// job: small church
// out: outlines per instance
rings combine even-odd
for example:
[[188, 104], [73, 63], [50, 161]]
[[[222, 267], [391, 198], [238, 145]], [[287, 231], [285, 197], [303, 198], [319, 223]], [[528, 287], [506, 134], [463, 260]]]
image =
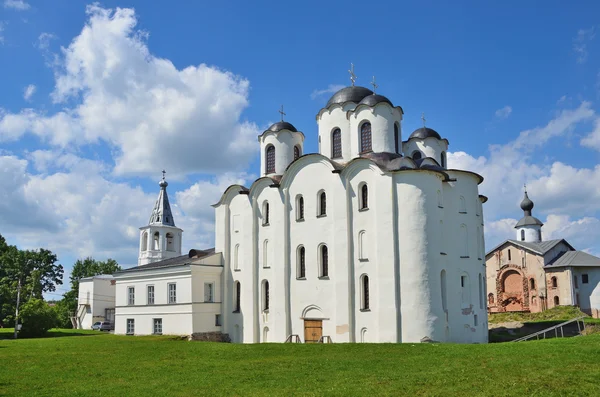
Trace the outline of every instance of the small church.
[[532, 215], [534, 204], [525, 189], [524, 197], [520, 205], [524, 216], [515, 224], [516, 238], [505, 241], [486, 254], [487, 304], [490, 312], [538, 312], [562, 305], [578, 306], [583, 312], [599, 318], [600, 278], [600, 258], [576, 249], [564, 239], [544, 240], [542, 232], [543, 223]]
[[482, 204], [488, 199], [477, 190], [483, 178], [474, 172], [449, 168], [446, 157], [449, 141], [427, 125], [403, 136], [404, 110], [387, 97], [375, 92], [377, 87], [373, 79], [373, 90], [355, 85], [356, 77], [351, 69], [351, 85], [336, 92], [316, 114], [318, 153], [304, 153], [305, 133], [283, 117], [257, 137], [261, 159], [261, 176], [249, 186], [233, 185], [227, 188], [215, 205], [215, 247], [182, 253], [183, 230], [177, 227], [169, 203], [165, 176], [159, 183], [159, 195], [146, 226], [140, 227], [139, 266], [115, 273], [115, 333], [137, 335], [160, 334], [222, 334], [235, 343], [291, 342], [324, 343], [365, 342], [430, 342], [486, 343], [488, 339], [486, 275]]

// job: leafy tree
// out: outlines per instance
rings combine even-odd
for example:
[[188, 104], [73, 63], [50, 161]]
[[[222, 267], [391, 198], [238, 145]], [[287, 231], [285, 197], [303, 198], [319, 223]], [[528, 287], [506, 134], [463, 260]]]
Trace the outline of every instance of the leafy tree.
[[40, 337], [45, 335], [48, 330], [56, 326], [57, 320], [55, 311], [42, 299], [35, 298], [31, 298], [23, 305], [19, 316], [22, 327], [19, 333], [20, 336], [27, 337]]

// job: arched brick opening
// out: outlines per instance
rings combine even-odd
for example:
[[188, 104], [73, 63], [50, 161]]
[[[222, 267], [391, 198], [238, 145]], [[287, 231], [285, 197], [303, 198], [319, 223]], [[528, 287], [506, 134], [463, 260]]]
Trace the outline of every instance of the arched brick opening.
[[498, 271], [496, 280], [497, 288], [497, 301], [498, 311], [529, 311], [529, 290], [528, 279], [525, 277], [520, 268], [514, 265], [505, 265]]

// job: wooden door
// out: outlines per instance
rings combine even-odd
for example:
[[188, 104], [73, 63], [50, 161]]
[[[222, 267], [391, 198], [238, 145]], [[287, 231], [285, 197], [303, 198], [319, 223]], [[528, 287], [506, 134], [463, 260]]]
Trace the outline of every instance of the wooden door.
[[322, 335], [322, 320], [304, 320], [305, 330], [305, 343], [314, 343], [318, 342]]

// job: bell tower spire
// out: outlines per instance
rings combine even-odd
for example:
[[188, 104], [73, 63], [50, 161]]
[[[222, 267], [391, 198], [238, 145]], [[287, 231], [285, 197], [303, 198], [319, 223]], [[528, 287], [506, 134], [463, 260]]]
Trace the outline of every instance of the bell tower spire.
[[149, 219], [148, 225], [140, 228], [140, 251], [138, 261], [138, 265], [143, 265], [175, 257], [181, 255], [182, 229], [176, 227], [168, 198], [167, 189], [168, 183], [165, 177], [166, 171], [162, 170], [162, 178], [159, 182], [160, 191]]

